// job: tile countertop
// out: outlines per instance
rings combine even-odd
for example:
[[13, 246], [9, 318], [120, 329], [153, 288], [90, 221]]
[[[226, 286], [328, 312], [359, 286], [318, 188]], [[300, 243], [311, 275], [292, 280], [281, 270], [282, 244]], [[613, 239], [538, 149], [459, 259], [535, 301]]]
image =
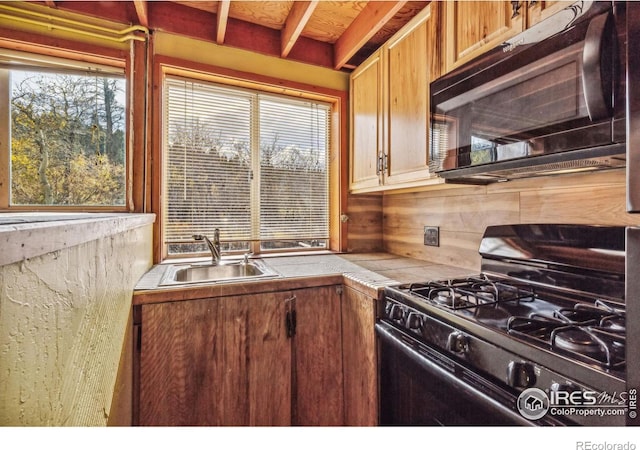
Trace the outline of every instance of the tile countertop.
[[384, 286], [392, 284], [450, 278], [475, 274], [473, 270], [414, 259], [386, 253], [359, 253], [357, 254], [333, 254], [269, 257], [261, 259], [264, 263], [280, 274], [280, 278], [234, 283], [201, 283], [182, 286], [158, 287], [159, 281], [166, 269], [166, 264], [155, 265], [138, 283], [134, 297], [134, 304], [140, 304], [191, 299], [227, 295], [245, 294], [344, 283], [374, 297]]
[[479, 270], [474, 270], [405, 257], [400, 256], [388, 253], [361, 253], [359, 254], [350, 254], [340, 255], [340, 257], [355, 264], [362, 269], [369, 271], [398, 283], [424, 282], [425, 281], [452, 278], [477, 274]]

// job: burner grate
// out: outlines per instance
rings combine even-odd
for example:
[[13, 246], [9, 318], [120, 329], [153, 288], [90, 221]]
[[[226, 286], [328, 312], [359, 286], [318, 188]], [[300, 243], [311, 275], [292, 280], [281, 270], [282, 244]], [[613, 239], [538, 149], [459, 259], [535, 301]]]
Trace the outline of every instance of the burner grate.
[[624, 368], [626, 363], [625, 354], [625, 317], [623, 311], [612, 308], [600, 301], [596, 301], [593, 305], [583, 303], [577, 304], [572, 308], [561, 308], [553, 312], [552, 316], [533, 314], [528, 317], [522, 317], [516, 316], [509, 318], [507, 325], [507, 333], [573, 357], [584, 362], [612, 369]]
[[425, 283], [412, 283], [408, 289], [410, 293], [418, 296], [431, 303], [455, 310], [472, 308], [483, 305], [495, 305], [505, 302], [519, 302], [524, 301], [529, 302], [534, 300], [536, 296], [534, 289], [529, 285], [512, 282], [492, 280], [482, 275], [478, 277], [459, 278], [448, 280], [443, 282], [437, 281]]

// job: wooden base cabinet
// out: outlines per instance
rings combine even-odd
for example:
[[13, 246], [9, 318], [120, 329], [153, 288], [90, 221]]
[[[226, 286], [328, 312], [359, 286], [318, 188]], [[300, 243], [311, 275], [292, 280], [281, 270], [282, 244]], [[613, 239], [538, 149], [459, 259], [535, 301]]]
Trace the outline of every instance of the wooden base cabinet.
[[202, 425], [289, 425], [291, 415], [291, 348], [284, 324], [285, 303], [290, 297], [289, 293], [263, 294], [161, 303], [141, 306], [141, 317], [139, 345], [139, 425], [185, 426]]
[[134, 364], [136, 391], [134, 395], [134, 424], [166, 426], [212, 426], [343, 425], [342, 351], [340, 310], [341, 286], [326, 286], [287, 291], [148, 304], [136, 307], [136, 354]]
[[295, 298], [295, 306], [297, 323], [296, 332], [293, 338], [294, 352], [293, 424], [303, 426], [344, 426], [342, 347], [341, 300], [342, 286], [327, 286], [325, 287], [303, 289], [292, 291]]
[[345, 424], [351, 426], [374, 426], [378, 424], [377, 358], [375, 333], [374, 329], [376, 313], [376, 299], [368, 296], [363, 293], [345, 285], [343, 296], [342, 309], [343, 363], [344, 385]]

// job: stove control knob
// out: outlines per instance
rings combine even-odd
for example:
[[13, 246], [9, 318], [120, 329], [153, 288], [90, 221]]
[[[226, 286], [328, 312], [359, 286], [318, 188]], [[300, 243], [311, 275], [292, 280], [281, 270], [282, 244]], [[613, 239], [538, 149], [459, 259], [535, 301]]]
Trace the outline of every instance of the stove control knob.
[[403, 319], [404, 315], [404, 308], [399, 305], [395, 304], [393, 306], [392, 304], [389, 314], [389, 318], [393, 320], [399, 321]]
[[391, 316], [391, 311], [395, 305], [394, 304], [390, 302], [386, 302], [385, 307], [385, 316], [390, 318]]
[[410, 312], [407, 317], [406, 325], [408, 329], [413, 330], [421, 330], [423, 324], [423, 320], [420, 314], [414, 312]]
[[507, 371], [507, 382], [509, 386], [516, 388], [526, 388], [534, 386], [536, 382], [536, 377], [533, 365], [525, 362], [521, 362], [511, 361], [508, 366]]
[[460, 332], [453, 332], [448, 336], [447, 345], [447, 349], [452, 352], [464, 354], [468, 352], [469, 348], [469, 342], [468, 337]]

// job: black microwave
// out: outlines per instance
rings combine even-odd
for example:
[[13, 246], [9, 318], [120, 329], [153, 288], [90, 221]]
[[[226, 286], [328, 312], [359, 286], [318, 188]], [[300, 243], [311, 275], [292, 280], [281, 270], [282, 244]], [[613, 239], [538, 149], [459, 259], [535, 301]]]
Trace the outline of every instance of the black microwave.
[[505, 42], [500, 46], [436, 80], [430, 85], [431, 119], [430, 169], [448, 182], [484, 184], [518, 178], [570, 172], [625, 167], [625, 111], [626, 23], [624, 2], [594, 2], [580, 1], [570, 6]]

